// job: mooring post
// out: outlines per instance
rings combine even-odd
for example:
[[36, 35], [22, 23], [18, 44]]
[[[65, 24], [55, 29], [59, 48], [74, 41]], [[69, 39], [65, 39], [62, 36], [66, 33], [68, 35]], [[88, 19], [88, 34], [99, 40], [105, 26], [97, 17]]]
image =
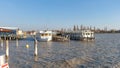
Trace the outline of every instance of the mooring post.
[[18, 39], [16, 39], [16, 45], [18, 48]]
[[6, 50], [6, 58], [10, 57], [9, 56], [9, 42], [7, 38], [6, 43], [6, 48], [5, 46]]
[[37, 40], [35, 38], [34, 43], [34, 56], [37, 56], [38, 55], [37, 44]]

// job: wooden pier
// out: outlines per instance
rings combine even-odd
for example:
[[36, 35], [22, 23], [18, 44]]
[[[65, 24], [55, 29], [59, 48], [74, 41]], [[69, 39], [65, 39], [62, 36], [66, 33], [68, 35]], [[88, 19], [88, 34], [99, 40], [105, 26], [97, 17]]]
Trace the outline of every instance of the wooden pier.
[[22, 39], [21, 37], [17, 36], [0, 36], [0, 39], [5, 40], [11, 40]]

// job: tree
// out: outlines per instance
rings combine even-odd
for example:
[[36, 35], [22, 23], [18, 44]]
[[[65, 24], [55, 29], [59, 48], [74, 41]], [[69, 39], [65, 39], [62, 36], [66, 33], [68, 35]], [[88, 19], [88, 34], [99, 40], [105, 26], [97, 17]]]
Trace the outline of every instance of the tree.
[[78, 24], [77, 26], [77, 32], [79, 29]]
[[74, 24], [73, 31], [76, 31], [76, 26]]

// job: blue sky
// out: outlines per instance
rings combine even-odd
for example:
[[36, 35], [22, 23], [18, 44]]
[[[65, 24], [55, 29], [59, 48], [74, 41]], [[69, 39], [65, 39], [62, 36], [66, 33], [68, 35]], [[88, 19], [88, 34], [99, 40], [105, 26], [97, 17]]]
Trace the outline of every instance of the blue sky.
[[36, 29], [34, 30], [47, 29], [53, 29], [66, 28], [70, 28], [74, 26], [72, 25], [80, 25], [82, 24], [87, 26], [92, 25], [90, 26], [95, 26], [101, 28], [106, 27], [106, 26], [110, 29], [114, 28], [116, 29], [120, 29], [120, 0], [0, 0], [0, 26], [7, 26], [14, 27], [18, 27], [22, 29], [29, 30]]

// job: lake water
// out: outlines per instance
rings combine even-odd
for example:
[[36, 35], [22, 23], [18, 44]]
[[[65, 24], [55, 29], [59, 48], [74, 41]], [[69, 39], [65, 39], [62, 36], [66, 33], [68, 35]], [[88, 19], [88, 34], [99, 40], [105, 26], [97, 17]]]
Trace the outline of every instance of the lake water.
[[[10, 51], [8, 63], [9, 63], [10, 68], [120, 68], [120, 35], [119, 33], [117, 34], [96, 34], [95, 37], [95, 41], [91, 42], [74, 41], [66, 42], [38, 42], [38, 56], [36, 57], [34, 57], [34, 41], [26, 40], [19, 40], [18, 44], [18, 48], [16, 45], [16, 41], [9, 41], [9, 51]], [[3, 47], [4, 48], [0, 47], [0, 51], [6, 52], [5, 51], [5, 40], [4, 42]], [[29, 48], [26, 48], [26, 44], [28, 43], [29, 44]]]

